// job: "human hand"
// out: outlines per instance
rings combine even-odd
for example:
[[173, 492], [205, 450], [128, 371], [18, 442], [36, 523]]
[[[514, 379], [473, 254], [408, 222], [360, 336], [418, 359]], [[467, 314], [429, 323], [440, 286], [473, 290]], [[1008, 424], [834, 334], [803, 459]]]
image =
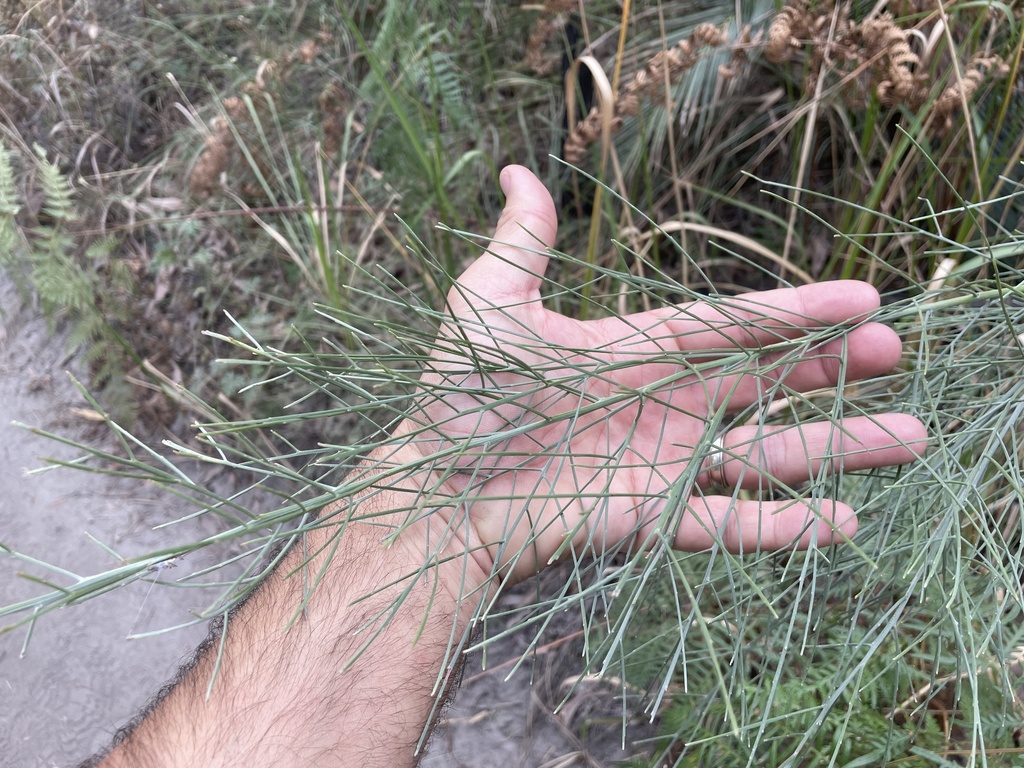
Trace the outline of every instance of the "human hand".
[[[713, 489], [798, 485], [828, 469], [857, 470], [912, 461], [926, 449], [925, 427], [912, 416], [895, 414], [785, 427], [735, 426], [714, 440], [714, 432], [735, 413], [789, 393], [805, 392], [886, 373], [898, 363], [902, 346], [894, 330], [860, 320], [880, 305], [872, 286], [856, 281], [838, 281], [665, 307], [629, 316], [579, 322], [543, 307], [540, 288], [557, 227], [554, 205], [544, 186], [526, 169], [510, 165], [500, 177], [508, 199], [491, 247], [464, 272], [448, 295], [448, 320], [442, 325], [415, 410], [399, 429], [414, 463], [431, 462], [431, 499], [455, 499], [435, 507], [446, 531], [474, 553], [483, 570], [515, 581], [530, 575], [568, 552], [596, 554], [626, 542], [650, 547], [652, 533], [660, 527], [679, 549], [697, 551], [720, 544], [735, 552], [824, 545], [852, 537], [858, 525], [854, 510], [839, 502], [763, 501]], [[691, 466], [693, 456], [720, 455], [713, 465]], [[834, 329], [828, 340], [815, 341], [814, 333]]]

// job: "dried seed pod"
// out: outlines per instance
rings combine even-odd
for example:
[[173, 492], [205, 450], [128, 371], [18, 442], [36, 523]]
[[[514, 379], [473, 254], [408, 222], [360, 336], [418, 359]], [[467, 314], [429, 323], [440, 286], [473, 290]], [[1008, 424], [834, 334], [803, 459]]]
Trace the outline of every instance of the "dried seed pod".
[[601, 127], [600, 110], [596, 107], [592, 107], [586, 118], [577, 124], [563, 146], [563, 155], [565, 160], [572, 164], [578, 164], [583, 158], [588, 147], [600, 138]]
[[990, 73], [997, 77], [1004, 77], [1009, 73], [1009, 69], [1000, 57], [994, 56], [976, 56], [965, 69], [962, 76], [961, 82], [955, 82], [944, 89], [932, 106], [931, 114], [948, 126], [952, 113], [966, 101], [970, 101], [984, 80], [986, 75]]
[[312, 64], [319, 52], [319, 47], [316, 40], [312, 39], [306, 39], [299, 47], [296, 52], [298, 59], [307, 65]]
[[920, 66], [920, 59], [910, 48], [909, 33], [894, 22], [891, 16], [884, 15], [864, 22], [857, 29], [864, 46], [864, 58], [878, 62], [873, 68], [875, 83], [875, 92], [881, 102], [888, 106], [917, 101], [915, 94], [922, 90], [923, 84], [914, 73]]
[[222, 100], [222, 105], [227, 115], [234, 121], [240, 121], [246, 114], [247, 110], [244, 101], [237, 97], [229, 97]]
[[527, 68], [539, 76], [546, 76], [554, 70], [557, 62], [554, 57], [547, 55], [544, 48], [559, 26], [558, 20], [548, 17], [539, 17], [532, 25], [526, 46], [525, 61]]
[[188, 184], [191, 194], [198, 198], [208, 197], [219, 187], [221, 175], [225, 172], [230, 162], [232, 151], [235, 145], [234, 136], [225, 118], [218, 117], [214, 122], [212, 133], [207, 137], [204, 149], [190, 174]]
[[[614, 115], [611, 122], [611, 131], [616, 131], [621, 127], [624, 117], [638, 115], [643, 98], [657, 98], [666, 82], [670, 82], [697, 62], [702, 48], [722, 46], [727, 42], [723, 31], [712, 24], [700, 24], [688, 36], [670, 49], [657, 52], [620, 92], [614, 105]], [[564, 157], [569, 163], [577, 164], [583, 159], [586, 148], [601, 137], [601, 117], [598, 109], [594, 107], [583, 121], [577, 124], [563, 146]]]
[[769, 28], [768, 35], [768, 40], [765, 50], [765, 57], [769, 62], [778, 63], [789, 60], [795, 51], [800, 48], [801, 43], [794, 34], [794, 24], [797, 14], [806, 13], [806, 9], [792, 5], [786, 5], [774, 18]]
[[716, 25], [709, 23], [702, 23], [697, 26], [691, 34], [689, 40], [692, 45], [699, 47], [717, 47], [722, 45], [725, 41], [724, 33]]

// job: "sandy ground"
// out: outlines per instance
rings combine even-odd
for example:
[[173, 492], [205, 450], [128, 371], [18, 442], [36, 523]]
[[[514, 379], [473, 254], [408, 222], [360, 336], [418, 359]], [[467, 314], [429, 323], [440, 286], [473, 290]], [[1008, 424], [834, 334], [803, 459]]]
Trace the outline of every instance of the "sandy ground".
[[[199, 590], [158, 587], [142, 582], [39, 620], [25, 649], [25, 629], [0, 635], [0, 767], [74, 765], [107, 743], [113, 732], [144, 704], [207, 631], [201, 625], [131, 641], [127, 635], [176, 625], [191, 619], [189, 611], [202, 608], [211, 596]], [[111, 557], [87, 537], [86, 532], [128, 557], [158, 548], [168, 535], [153, 528], [180, 516], [185, 508], [141, 484], [73, 470], [27, 475], [26, 470], [42, 466], [39, 456], [72, 457], [73, 451], [11, 425], [16, 420], [78, 439], [97, 441], [105, 438], [72, 410], [85, 404], [66, 376], [77, 364], [31, 309], [23, 306], [9, 284], [0, 279], [0, 543], [79, 574], [90, 574], [112, 564]], [[481, 672], [479, 659], [469, 660], [463, 687], [444, 716], [421, 764], [430, 768], [470, 768], [499, 765], [504, 768], [608, 765], [643, 750], [620, 748], [619, 707], [602, 683], [586, 684], [558, 716], [550, 712], [565, 691], [559, 686], [578, 670], [578, 645], [562, 642], [531, 660], [507, 683], [508, 661], [522, 654], [528, 638], [512, 635], [493, 647], [489, 655], [490, 672]], [[38, 593], [40, 587], [17, 575], [24, 571], [47, 577], [44, 570], [0, 556], [0, 606]], [[213, 531], [212, 522], [201, 520], [177, 527], [174, 536], [199, 536]], [[214, 552], [190, 556], [189, 571], [213, 561]], [[649, 726], [629, 731], [631, 737], [651, 734]], [[573, 633], [570, 618], [561, 635]]]
[[[140, 583], [77, 608], [50, 615], [39, 622], [22, 654], [26, 630], [0, 635], [0, 764], [7, 766], [67, 765], [86, 756], [107, 741], [111, 733], [147, 700], [204, 632], [201, 626], [145, 640], [127, 641], [128, 634], [189, 620], [188, 608], [201, 604], [189, 590], [157, 590]], [[89, 437], [90, 427], [70, 409], [83, 403], [64, 372], [70, 364], [62, 341], [50, 338], [44, 323], [23, 309], [8, 285], [2, 286], [2, 332], [0, 344], [0, 542], [13, 549], [82, 574], [94, 573], [113, 560], [85, 535], [86, 531], [127, 556], [147, 551], [160, 543], [152, 527], [179, 512], [139, 483], [118, 482], [103, 476], [67, 470], [29, 476], [26, 470], [43, 466], [38, 457], [45, 455], [71, 458], [75, 452], [13, 426], [14, 419], [81, 439]], [[41, 588], [16, 575], [23, 571], [51, 578], [44, 570], [0, 557], [0, 601], [5, 605], [39, 592]]]

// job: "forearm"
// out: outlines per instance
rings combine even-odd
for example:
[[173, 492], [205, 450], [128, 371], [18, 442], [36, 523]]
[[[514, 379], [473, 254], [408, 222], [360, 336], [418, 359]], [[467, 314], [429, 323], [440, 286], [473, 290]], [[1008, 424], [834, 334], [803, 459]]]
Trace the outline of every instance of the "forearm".
[[[480, 594], [459, 598], [487, 581], [476, 560], [450, 548], [449, 559], [424, 571], [416, 580], [406, 578], [424, 564], [426, 549], [422, 526], [405, 532], [390, 547], [382, 542], [383, 527], [355, 521], [341, 528], [341, 521], [307, 534], [255, 595], [233, 615], [225, 628], [223, 653], [215, 643], [151, 715], [101, 764], [107, 767], [134, 765], [267, 765], [412, 766], [416, 743], [444, 687], [434, 683], [456, 663], [446, 652], [452, 640], [462, 638]], [[387, 510], [407, 508], [409, 494], [382, 492], [366, 503], [387, 520]], [[387, 619], [386, 630], [373, 637]]]

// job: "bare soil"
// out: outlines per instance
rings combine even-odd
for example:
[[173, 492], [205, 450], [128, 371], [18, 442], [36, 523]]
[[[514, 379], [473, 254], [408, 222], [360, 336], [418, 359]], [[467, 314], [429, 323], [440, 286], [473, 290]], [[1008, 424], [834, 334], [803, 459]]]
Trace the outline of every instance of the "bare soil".
[[[53, 336], [31, 306], [26, 306], [0, 274], [0, 532], [0, 542], [14, 550], [56, 564], [75, 573], [90, 574], [113, 564], [111, 556], [89, 539], [87, 533], [128, 557], [166, 546], [168, 538], [211, 534], [214, 522], [200, 518], [163, 532], [154, 528], [191, 510], [143, 484], [65, 468], [31, 476], [25, 471], [43, 466], [42, 455], [70, 459], [75, 451], [12, 425], [15, 420], [84, 441], [110, 440], [81, 414], [86, 403], [66, 375], [69, 370], [84, 378], [59, 335]], [[0, 767], [73, 765], [104, 746], [119, 726], [129, 719], [173, 673], [207, 631], [203, 624], [130, 641], [127, 636], [182, 624], [213, 597], [199, 588], [178, 589], [141, 582], [41, 619], [27, 642], [24, 628], [0, 636]], [[644, 751], [633, 744], [621, 749], [621, 704], [600, 680], [581, 685], [556, 715], [551, 712], [580, 668], [578, 641], [561, 641], [579, 630], [568, 615], [510, 680], [505, 681], [514, 661], [525, 652], [532, 633], [511, 634], [489, 648], [489, 671], [482, 673], [480, 657], [468, 661], [463, 686], [444, 714], [421, 762], [428, 768], [603, 766]], [[37, 594], [41, 587], [20, 576], [24, 572], [59, 580], [53, 573], [0, 556], [0, 606]], [[191, 554], [189, 572], [220, 559], [217, 552]], [[652, 727], [644, 724], [629, 729], [630, 739], [651, 735]]]
[[[74, 410], [88, 405], [69, 381], [68, 369], [82, 376], [61, 339], [52, 337], [43, 321], [4, 281], [0, 286], [0, 508], [0, 542], [14, 550], [86, 576], [113, 565], [111, 556], [87, 537], [88, 533], [127, 557], [153, 550], [168, 536], [154, 531], [154, 526], [180, 516], [184, 509], [139, 483], [65, 468], [30, 476], [26, 471], [44, 466], [40, 456], [75, 457], [75, 451], [11, 424], [18, 421], [81, 440], [102, 440], [102, 433]], [[127, 635], [190, 621], [189, 609], [203, 608], [203, 596], [191, 590], [158, 589], [140, 583], [40, 619], [23, 651], [26, 629], [0, 635], [0, 766], [54, 766], [75, 763], [105, 745], [112, 733], [146, 702], [206, 632], [202, 625], [142, 640], [128, 640]], [[40, 592], [42, 587], [19, 576], [25, 572], [60, 583], [64, 577], [0, 556], [0, 603], [6, 605]], [[212, 531], [206, 521], [196, 519], [175, 535], [201, 535]]]

